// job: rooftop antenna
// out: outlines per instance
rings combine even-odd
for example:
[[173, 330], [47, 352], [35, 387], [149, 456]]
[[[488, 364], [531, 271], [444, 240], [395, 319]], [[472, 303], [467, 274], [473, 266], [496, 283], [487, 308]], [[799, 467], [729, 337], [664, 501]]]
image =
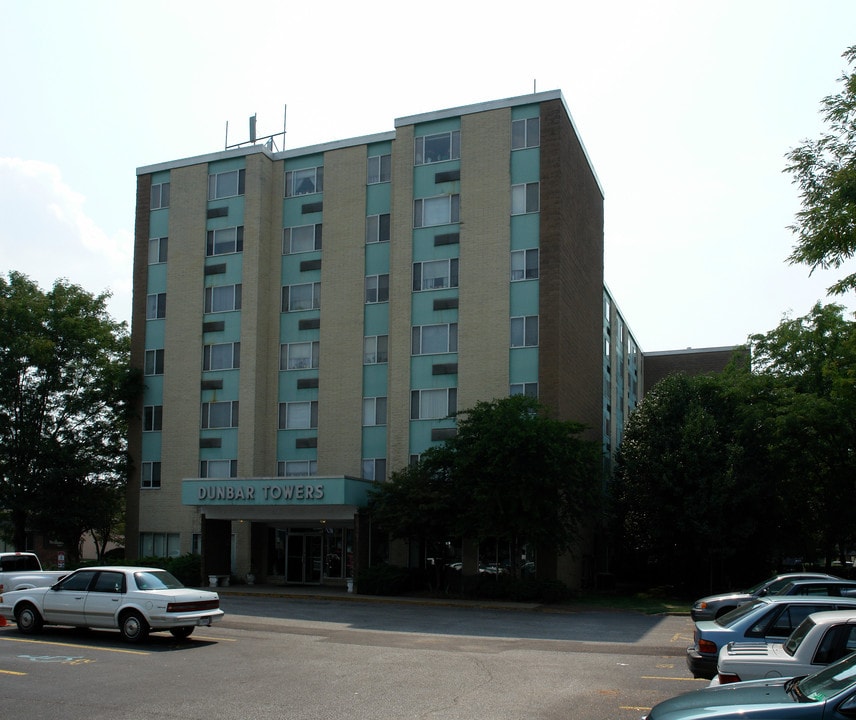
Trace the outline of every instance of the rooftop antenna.
[[249, 119], [249, 140], [243, 141], [230, 145], [228, 137], [229, 127], [229, 123], [227, 119], [226, 124], [226, 131], [224, 149], [226, 150], [247, 145], [254, 145], [264, 140], [266, 149], [278, 152], [279, 150], [273, 138], [283, 137], [282, 144], [284, 150], [284, 139], [286, 131], [286, 112], [287, 106], [284, 106], [283, 121], [283, 130], [281, 132], [260, 136], [257, 135], [257, 114], [254, 113]]
[[533, 94], [537, 94], [537, 79], [533, 79]]

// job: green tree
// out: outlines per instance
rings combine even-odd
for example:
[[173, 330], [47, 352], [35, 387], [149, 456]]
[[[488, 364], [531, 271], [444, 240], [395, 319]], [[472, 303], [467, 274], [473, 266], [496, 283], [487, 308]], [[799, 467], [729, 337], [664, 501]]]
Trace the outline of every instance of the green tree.
[[752, 368], [734, 364], [721, 374], [697, 377], [671, 375], [650, 390], [628, 422], [618, 455], [612, 489], [619, 534], [633, 559], [646, 559], [649, 572], [661, 570], [658, 580], [706, 590], [745, 582], [782, 564], [787, 557], [825, 558], [827, 563], [855, 545], [856, 534], [850, 510], [856, 500], [856, 482], [854, 377], [856, 373], [856, 325], [843, 317], [841, 306], [817, 304], [805, 318], [785, 319], [775, 330], [749, 338]]
[[516, 546], [525, 540], [538, 546], [569, 551], [592, 516], [600, 491], [600, 453], [598, 444], [582, 439], [583, 425], [551, 418], [544, 407], [534, 400], [519, 395], [497, 400], [478, 402], [473, 408], [458, 413], [457, 435], [425, 453], [419, 462], [392, 475], [389, 482], [378, 486], [372, 496], [371, 511], [380, 526], [401, 538], [446, 540], [452, 537], [476, 539], [504, 538]]
[[439, 450], [467, 501], [460, 509], [458, 520], [460, 535], [482, 539], [491, 537], [524, 540], [543, 548], [552, 547], [559, 551], [570, 551], [579, 539], [582, 530], [591, 519], [601, 487], [600, 447], [595, 443], [581, 438], [585, 425], [552, 418], [546, 408], [533, 399], [518, 395], [496, 400], [478, 402], [474, 407], [459, 414], [457, 434]]
[[629, 420], [617, 455], [612, 494], [624, 548], [630, 561], [645, 561], [650, 580], [698, 589], [719, 581], [722, 568], [751, 540], [759, 509], [758, 486], [749, 479], [743, 461], [743, 449], [734, 436], [734, 395], [725, 392], [726, 383], [721, 376], [688, 376], [676, 373], [663, 379], [647, 395]]
[[100, 490], [113, 494], [124, 482], [127, 475], [126, 432], [129, 403], [139, 387], [139, 378], [129, 370], [129, 340], [125, 324], [113, 321], [106, 310], [107, 293], [95, 296], [61, 279], [46, 293], [24, 275], [12, 271], [8, 279], [0, 278], [0, 505], [10, 513], [14, 546], [24, 550], [28, 530], [40, 530], [67, 542], [71, 561], [75, 560], [81, 533], [100, 522], [94, 514]]
[[395, 538], [421, 542], [442, 541], [457, 534], [455, 520], [458, 506], [453, 479], [434, 448], [422, 454], [420, 461], [392, 473], [387, 483], [376, 485], [371, 492], [369, 508], [374, 522]]
[[789, 516], [797, 527], [804, 526], [798, 537], [805, 543], [801, 555], [812, 557], [816, 547], [828, 563], [837, 555], [842, 556], [856, 541], [856, 532], [849, 509], [856, 500], [856, 401], [853, 381], [856, 376], [856, 324], [844, 318], [842, 306], [817, 303], [806, 316], [794, 319], [786, 318], [772, 332], [751, 336], [750, 344], [755, 372], [773, 379], [779, 386], [778, 404], [767, 415], [766, 421], [771, 463], [778, 466], [783, 490], [788, 492]]
[[[842, 88], [839, 94], [827, 96], [822, 102], [822, 115], [829, 129], [816, 140], [807, 140], [786, 155], [789, 162], [785, 170], [793, 174], [795, 183], [800, 187], [802, 208], [797, 214], [795, 223], [790, 229], [797, 235], [797, 243], [788, 260], [793, 264], [807, 264], [812, 270], [833, 268], [837, 269], [856, 252], [856, 71], [841, 77]], [[831, 294], [841, 294], [856, 287], [856, 273], [850, 273], [828, 289]], [[851, 65], [856, 61], [856, 46], [852, 46], [842, 55]]]

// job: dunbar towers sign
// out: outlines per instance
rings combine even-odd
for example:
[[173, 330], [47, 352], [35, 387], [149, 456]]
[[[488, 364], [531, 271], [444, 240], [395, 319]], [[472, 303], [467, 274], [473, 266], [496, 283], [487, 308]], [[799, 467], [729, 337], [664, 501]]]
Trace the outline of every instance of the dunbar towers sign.
[[188, 479], [182, 480], [182, 504], [198, 506], [229, 505], [252, 506], [314, 505], [341, 505], [366, 506], [369, 488], [373, 485], [372, 481], [341, 476], [337, 477], [278, 478]]

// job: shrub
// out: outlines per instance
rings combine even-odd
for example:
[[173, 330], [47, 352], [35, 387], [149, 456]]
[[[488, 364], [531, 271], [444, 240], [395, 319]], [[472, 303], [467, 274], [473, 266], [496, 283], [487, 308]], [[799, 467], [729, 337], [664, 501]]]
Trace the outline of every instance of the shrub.
[[552, 603], [564, 601], [571, 597], [571, 592], [565, 584], [558, 580], [540, 580], [533, 578], [515, 578], [509, 575], [500, 575], [480, 574], [474, 583], [470, 585], [468, 594], [481, 599], [509, 600], [517, 602], [529, 602]]
[[362, 594], [377, 595], [399, 595], [404, 594], [414, 588], [414, 574], [410, 569], [386, 564], [381, 564], [366, 568], [358, 573], [356, 580], [358, 592]]

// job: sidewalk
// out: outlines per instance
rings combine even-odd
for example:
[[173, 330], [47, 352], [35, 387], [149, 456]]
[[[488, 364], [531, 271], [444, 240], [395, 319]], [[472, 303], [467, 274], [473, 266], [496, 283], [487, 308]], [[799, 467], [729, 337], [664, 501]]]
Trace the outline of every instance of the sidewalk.
[[570, 607], [565, 610], [557, 606], [547, 606], [537, 603], [528, 603], [507, 601], [473, 600], [451, 597], [382, 596], [378, 595], [364, 595], [348, 591], [345, 587], [318, 585], [242, 585], [219, 586], [215, 588], [204, 588], [217, 592], [222, 596], [248, 596], [271, 597], [290, 599], [302, 599], [389, 603], [421, 605], [447, 606], [523, 610], [548, 609], [555, 612], [574, 612]]

